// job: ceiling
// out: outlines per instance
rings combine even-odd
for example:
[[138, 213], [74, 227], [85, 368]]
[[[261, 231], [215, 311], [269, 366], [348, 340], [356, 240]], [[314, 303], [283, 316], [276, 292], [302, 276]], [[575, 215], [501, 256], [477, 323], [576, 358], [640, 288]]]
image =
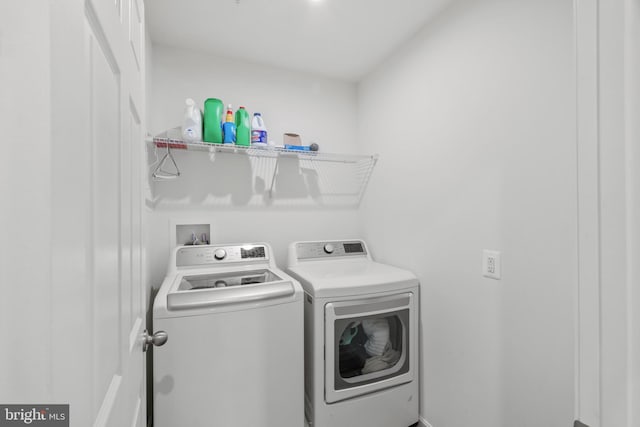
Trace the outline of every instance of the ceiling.
[[147, 25], [153, 43], [206, 52], [215, 55], [291, 69], [310, 72], [356, 82], [421, 28], [450, 0], [153, 0], [146, 3]]

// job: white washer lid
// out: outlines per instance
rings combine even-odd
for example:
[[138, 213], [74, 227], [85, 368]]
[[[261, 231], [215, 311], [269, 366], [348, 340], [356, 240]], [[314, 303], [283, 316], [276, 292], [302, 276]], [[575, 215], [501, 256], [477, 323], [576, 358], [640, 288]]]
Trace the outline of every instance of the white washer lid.
[[414, 287], [418, 285], [417, 277], [410, 271], [366, 259], [334, 259], [330, 260], [318, 260], [308, 261], [289, 268], [287, 272], [300, 281], [305, 291], [314, 297], [318, 298], [344, 296], [392, 291]]

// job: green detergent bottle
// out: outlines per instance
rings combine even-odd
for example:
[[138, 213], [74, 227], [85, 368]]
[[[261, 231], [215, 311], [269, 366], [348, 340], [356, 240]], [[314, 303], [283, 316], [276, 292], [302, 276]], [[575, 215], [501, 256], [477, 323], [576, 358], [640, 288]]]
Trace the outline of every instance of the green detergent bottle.
[[251, 135], [250, 122], [250, 117], [244, 106], [240, 106], [235, 114], [236, 136], [236, 145], [241, 146], [250, 146]]
[[223, 142], [222, 125], [221, 121], [224, 110], [223, 102], [219, 99], [213, 98], [208, 98], [204, 104], [204, 133], [203, 138], [204, 142], [220, 144]]

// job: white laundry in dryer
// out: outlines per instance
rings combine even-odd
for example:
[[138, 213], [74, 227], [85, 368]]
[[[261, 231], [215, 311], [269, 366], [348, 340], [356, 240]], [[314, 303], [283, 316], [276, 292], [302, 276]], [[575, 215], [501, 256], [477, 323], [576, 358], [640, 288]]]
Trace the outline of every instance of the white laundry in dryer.
[[419, 421], [418, 350], [418, 334], [419, 284], [415, 275], [408, 271], [373, 261], [364, 242], [360, 240], [343, 241], [295, 242], [289, 246], [288, 272], [302, 284], [305, 294], [305, 415], [311, 427], [407, 427]]

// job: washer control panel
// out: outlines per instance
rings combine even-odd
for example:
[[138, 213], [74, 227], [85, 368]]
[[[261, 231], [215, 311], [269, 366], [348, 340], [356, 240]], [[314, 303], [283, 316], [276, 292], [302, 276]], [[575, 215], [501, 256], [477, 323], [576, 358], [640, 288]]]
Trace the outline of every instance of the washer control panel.
[[353, 241], [348, 241], [312, 242], [298, 242], [295, 247], [297, 259], [326, 258], [352, 256], [367, 256], [367, 251], [364, 242], [355, 240]]
[[176, 267], [182, 267], [199, 266], [212, 264], [242, 262], [253, 261], [263, 261], [268, 260], [268, 249], [266, 245], [256, 244], [249, 244], [247, 245], [217, 246], [207, 245], [185, 246], [178, 248], [176, 252]]

